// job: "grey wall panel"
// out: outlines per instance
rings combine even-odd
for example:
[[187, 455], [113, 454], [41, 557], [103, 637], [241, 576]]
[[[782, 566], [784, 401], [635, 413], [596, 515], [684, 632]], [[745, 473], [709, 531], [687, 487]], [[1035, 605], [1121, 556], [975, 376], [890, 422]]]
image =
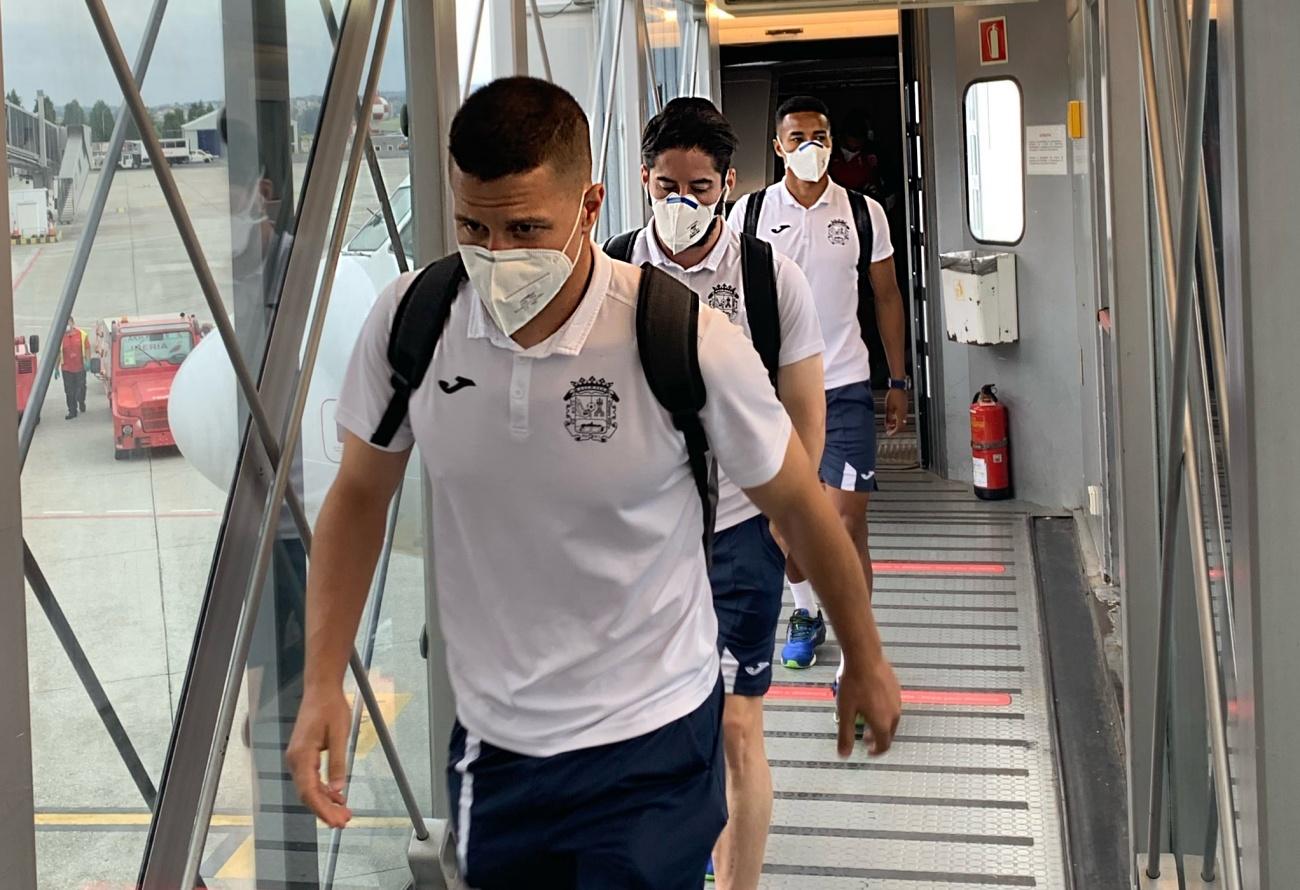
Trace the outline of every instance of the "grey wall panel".
[[732, 199], [764, 187], [772, 181], [773, 157], [771, 146], [773, 133], [773, 84], [770, 70], [723, 71], [723, 111], [736, 129], [740, 145], [732, 163], [738, 174]]
[[942, 306], [938, 252], [969, 248], [963, 193], [963, 140], [961, 98], [955, 66], [955, 39], [953, 10], [935, 9], [927, 12], [930, 42], [931, 134], [930, 148], [933, 156], [932, 197], [937, 217], [932, 224], [935, 236], [930, 267], [932, 279], [930, 285], [935, 315], [940, 321], [931, 332], [942, 369], [942, 392], [934, 394], [936, 406], [941, 405], [945, 416], [942, 466], [950, 477], [970, 481], [972, 474], [969, 446], [969, 424], [967, 416], [971, 387], [968, 348], [950, 343], [942, 335]]
[[[1027, 176], [1025, 237], [1017, 247], [1020, 343], [993, 348], [944, 344], [950, 466], [956, 478], [970, 479], [970, 467], [960, 457], [967, 451], [969, 426], [966, 415], [972, 390], [984, 383], [996, 383], [1011, 412], [1012, 460], [1017, 496], [1053, 507], [1073, 507], [1083, 503], [1081, 427], [1083, 360], [1078, 317], [1071, 182], [1068, 176]], [[965, 85], [974, 80], [997, 76], [1016, 77], [1024, 92], [1024, 125], [1064, 124], [1070, 91], [1069, 46], [1065, 0], [1042, 0], [1032, 4], [954, 8], [951, 18], [952, 95], [945, 113], [936, 71], [935, 98], [936, 186], [942, 194], [939, 234], [941, 251], [975, 248], [965, 223], [962, 102]], [[978, 19], [1006, 15], [1009, 63], [982, 67], [978, 55]], [[967, 392], [959, 391], [960, 375], [954, 371], [964, 363], [968, 370]], [[933, 56], [937, 67], [945, 54], [937, 45]], [[936, 23], [947, 16], [934, 15]]]

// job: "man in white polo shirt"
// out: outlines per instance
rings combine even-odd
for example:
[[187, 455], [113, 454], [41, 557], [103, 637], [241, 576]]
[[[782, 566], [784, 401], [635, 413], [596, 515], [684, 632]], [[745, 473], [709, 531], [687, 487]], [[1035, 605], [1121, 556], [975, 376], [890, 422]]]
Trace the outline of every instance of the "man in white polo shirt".
[[[544, 80], [510, 78], [491, 83], [468, 98], [450, 127], [450, 176], [460, 253], [470, 280], [460, 286], [427, 373], [387, 445], [379, 432], [400, 384], [387, 352], [395, 312], [414, 276], [404, 276], [380, 298], [356, 345], [336, 413], [345, 438], [341, 469], [319, 516], [309, 579], [305, 694], [288, 757], [303, 800], [331, 827], [351, 819], [343, 794], [345, 750], [350, 714], [341, 681], [382, 538], [386, 507], [417, 442], [432, 483], [431, 563], [457, 713], [447, 779], [462, 875], [477, 890], [636, 888], [695, 890], [726, 815], [720, 740], [721, 700], [717, 635], [704, 552], [700, 501], [683, 437], [649, 388], [635, 332], [641, 270], [601, 256], [590, 241], [605, 189], [591, 182], [588, 122], [572, 96]], [[699, 309], [698, 362], [708, 397], [698, 415], [721, 469], [781, 527], [793, 554], [828, 591], [825, 605], [851, 658], [841, 691], [840, 753], [852, 752], [854, 716], [864, 715], [877, 753], [889, 746], [900, 712], [898, 685], [881, 647], [856, 558], [752, 346], [720, 312]], [[327, 779], [319, 775], [321, 750], [329, 753]]]
[[[909, 382], [905, 362], [905, 310], [895, 275], [888, 223], [884, 209], [872, 198], [848, 192], [826, 174], [832, 146], [831, 125], [826, 105], [813, 97], [797, 97], [784, 102], [777, 111], [774, 150], [785, 163], [785, 178], [761, 192], [741, 197], [727, 220], [735, 231], [748, 230], [793, 259], [806, 274], [817, 307], [826, 346], [824, 357], [827, 416], [827, 433], [819, 472], [856, 547], [869, 588], [872, 580], [867, 518], [870, 493], [877, 490], [874, 400], [870, 383], [870, 362], [857, 314], [860, 300], [873, 300], [879, 334], [887, 355], [889, 371], [885, 434], [896, 435], [907, 423]], [[813, 580], [792, 584], [795, 602], [781, 659], [788, 668], [807, 668], [816, 662], [815, 650], [826, 638], [826, 624], [814, 601], [814, 588], [824, 598], [827, 591]]]
[[[731, 162], [739, 141], [729, 122], [707, 99], [675, 98], [645, 126], [642, 137], [642, 182], [653, 208], [653, 224], [607, 243], [606, 250], [617, 257], [624, 249], [633, 264], [651, 263], [686, 284], [707, 304], [725, 314], [757, 344], [765, 327], [773, 334], [760, 355], [814, 467], [819, 462], [825, 422], [822, 368], [822, 332], [806, 279], [791, 259], [776, 253], [765, 243], [730, 230], [720, 214], [736, 176]], [[718, 842], [713, 863], [719, 890], [757, 890], [772, 807], [772, 782], [763, 739], [763, 697], [769, 689], [785, 576], [785, 557], [771, 533], [768, 520], [733, 482], [721, 477], [710, 578], [719, 628], [726, 696], [723, 721], [729, 821]]]

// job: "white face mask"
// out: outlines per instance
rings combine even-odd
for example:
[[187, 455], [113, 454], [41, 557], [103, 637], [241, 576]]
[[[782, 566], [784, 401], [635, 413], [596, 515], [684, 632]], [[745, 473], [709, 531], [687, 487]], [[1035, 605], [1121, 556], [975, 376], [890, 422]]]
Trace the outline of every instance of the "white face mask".
[[705, 240], [710, 232], [717, 209], [725, 201], [726, 193], [725, 187], [718, 201], [710, 205], [702, 204], [694, 198], [673, 193], [662, 199], [651, 199], [656, 234], [669, 253], [675, 255]]
[[830, 160], [830, 149], [815, 141], [803, 142], [795, 151], [784, 154], [787, 166], [798, 179], [808, 182], [819, 182], [825, 174]]
[[493, 251], [481, 246], [461, 244], [459, 250], [470, 280], [491, 317], [507, 336], [512, 335], [538, 315], [554, 298], [573, 272], [575, 261], [567, 255], [568, 247], [579, 227], [582, 216], [580, 211], [563, 249], [523, 248]]

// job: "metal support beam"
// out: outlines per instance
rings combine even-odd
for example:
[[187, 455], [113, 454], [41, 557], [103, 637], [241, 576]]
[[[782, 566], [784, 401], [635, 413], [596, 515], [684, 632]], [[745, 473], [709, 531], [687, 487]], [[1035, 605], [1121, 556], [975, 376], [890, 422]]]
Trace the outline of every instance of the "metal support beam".
[[528, 15], [527, 0], [493, 0], [492, 12], [493, 26], [491, 30], [493, 69], [493, 77], [529, 75], [527, 24]]
[[[455, 4], [431, 0], [404, 0], [409, 120], [410, 124], [412, 203], [417, 259], [424, 264], [455, 249], [456, 242], [446, 179], [448, 167], [446, 149], [450, 123], [459, 103], [459, 84]], [[425, 530], [425, 622], [429, 643], [426, 665], [429, 712], [431, 811], [435, 821], [448, 818], [450, 811], [446, 795], [447, 743], [455, 717], [455, 703], [446, 666], [445, 649], [438, 616], [434, 560], [428, 532], [432, 525], [428, 475], [422, 474], [422, 513]], [[412, 849], [426, 849], [431, 845], [420, 842]]]
[[[143, 890], [173, 890], [180, 884], [201, 794], [206, 756], [217, 731], [216, 719], [256, 543], [256, 519], [263, 512], [268, 480], [277, 468], [246, 438], [199, 622], [160, 785], [158, 809], [150, 826], [139, 883]], [[375, 8], [373, 0], [350, 0], [342, 21], [340, 35], [322, 105], [320, 135], [313, 143], [302, 190], [293, 243], [266, 352], [259, 394], [268, 411], [283, 419], [288, 412], [287, 395], [298, 375], [299, 347], [310, 309], [310, 297], [317, 275], [346, 148], [345, 137], [356, 121], [356, 96], [370, 40]]]
[[[248, 586], [218, 712], [216, 731], [209, 751], [198, 809], [180, 886], [190, 886], [197, 878], [224, 762], [225, 742], [229, 735], [258, 608], [269, 571], [280, 511], [287, 494], [293, 467], [285, 461], [277, 466], [269, 497], [264, 506], [252, 576]], [[283, 453], [293, 453], [297, 448], [309, 389], [326, 317], [337, 264], [346, 235], [347, 209], [351, 205], [367, 138], [367, 116], [363, 115], [356, 124], [335, 222], [316, 298], [316, 306], [307, 335], [305, 353], [289, 411], [284, 421], [280, 440]], [[376, 96], [396, 0], [385, 0], [379, 22], [374, 52], [362, 102], [362, 110], [371, 108]], [[424, 830], [423, 818], [401, 766], [388, 728], [378, 723], [374, 724], [417, 833]], [[378, 704], [367, 684], [358, 688], [372, 714], [379, 714]]]
[[546, 41], [542, 25], [542, 17], [537, 0], [529, 0], [531, 17], [533, 21], [539, 54], [542, 60], [544, 76], [548, 82], [553, 82], [553, 74]]
[[608, 79], [605, 105], [603, 109], [600, 143], [596, 162], [596, 172], [593, 178], [593, 182], [603, 182], [607, 166], [609, 141], [613, 130], [616, 107], [616, 91], [619, 80], [619, 63], [623, 40], [623, 29], [624, 15], [630, 0], [616, 0], [615, 21], [612, 33], [612, 44], [611, 58], [608, 70]]
[[[0, 711], [5, 717], [0, 733], [0, 810], [8, 817], [0, 821], [0, 855], [6, 884], [17, 890], [36, 890], [37, 874], [36, 865], [27, 628], [24, 588], [20, 571], [22, 520], [16, 414], [0, 412], [0, 677]], [[13, 289], [9, 275], [0, 280], [0, 343], [12, 343], [14, 335]], [[16, 385], [14, 362], [0, 362], [0, 392], [11, 393]], [[10, 269], [11, 245], [7, 240], [0, 245], [0, 265]], [[0, 182], [0, 198], [7, 205], [9, 184]], [[0, 96], [3, 92], [3, 53], [0, 49]], [[31, 413], [39, 412], [39, 403], [32, 401]]]
[[[1153, 878], [1159, 877], [1164, 755], [1167, 728], [1170, 636], [1174, 609], [1174, 558], [1180, 496], [1186, 497], [1196, 591], [1196, 608], [1200, 634], [1213, 770], [1220, 815], [1220, 830], [1229, 859], [1224, 868], [1225, 885], [1231, 890], [1239, 886], [1236, 834], [1227, 756], [1226, 725], [1219, 674], [1212, 601], [1201, 512], [1200, 477], [1196, 470], [1196, 446], [1187, 394], [1190, 350], [1193, 337], [1193, 306], [1199, 191], [1190, 185], [1200, 179], [1209, 33], [1209, 0], [1196, 0], [1193, 7], [1191, 52], [1182, 141], [1184, 182], [1182, 190], [1177, 251], [1176, 298], [1169, 314], [1173, 352], [1163, 503], [1160, 559], [1161, 581], [1157, 629], [1157, 648], [1154, 725], [1146, 874]], [[1150, 22], [1141, 37], [1144, 67], [1150, 68]], [[1138, 0], [1140, 23], [1145, 17], [1145, 0]], [[1167, 181], [1156, 180], [1156, 190], [1167, 190]], [[1148, 121], [1159, 109], [1148, 107]]]

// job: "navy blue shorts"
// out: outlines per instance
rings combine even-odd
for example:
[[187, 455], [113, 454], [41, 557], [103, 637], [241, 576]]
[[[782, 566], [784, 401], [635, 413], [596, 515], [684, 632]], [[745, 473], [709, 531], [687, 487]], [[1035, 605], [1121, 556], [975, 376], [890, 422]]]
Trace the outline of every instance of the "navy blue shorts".
[[862, 381], [826, 391], [827, 415], [827, 432], [820, 470], [821, 480], [832, 488], [846, 491], [871, 492], [878, 490], [876, 475], [876, 439], [874, 398], [868, 381]]
[[727, 819], [721, 739], [722, 689], [720, 684], [701, 707], [689, 715], [645, 735], [617, 743], [537, 758], [509, 752], [469, 735], [457, 720], [452, 733], [447, 773], [452, 822], [456, 830], [462, 878], [476, 890], [699, 890], [713, 846]]
[[759, 515], [715, 534], [710, 579], [718, 625], [723, 680], [727, 693], [755, 697], [766, 695], [772, 680], [772, 662], [785, 578], [785, 557], [772, 536], [767, 518]]

